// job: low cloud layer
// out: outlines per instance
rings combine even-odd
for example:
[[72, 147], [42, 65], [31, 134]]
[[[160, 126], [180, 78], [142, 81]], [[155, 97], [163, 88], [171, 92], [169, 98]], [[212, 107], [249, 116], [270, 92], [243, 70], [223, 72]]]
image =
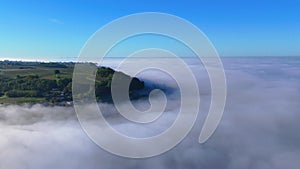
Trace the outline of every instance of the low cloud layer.
[[[227, 103], [222, 121], [215, 134], [204, 144], [198, 144], [198, 139], [210, 102], [210, 87], [205, 70], [199, 63], [191, 59], [187, 61], [193, 71], [197, 73], [197, 78], [201, 95], [201, 106], [200, 113], [195, 126], [187, 137], [175, 148], [159, 156], [146, 159], [128, 159], [115, 156], [101, 149], [89, 139], [80, 126], [73, 108], [69, 107], [44, 107], [40, 105], [30, 106], [26, 105], [20, 106], [13, 105], [0, 107], [0, 168], [11, 169], [51, 169], [55, 168], [74, 169], [100, 169], [120, 168], [127, 169], [158, 169], [177, 168], [198, 169], [202, 168], [213, 169], [217, 168], [228, 169], [239, 169], [243, 168], [256, 169], [264, 169], [268, 168], [277, 169], [287, 168], [292, 169], [298, 169], [300, 165], [300, 136], [299, 131], [300, 108], [299, 104], [300, 98], [300, 59], [294, 58], [227, 58], [223, 60], [227, 76], [228, 90]], [[154, 135], [163, 131], [170, 126], [176, 117], [178, 110], [178, 93], [171, 90], [168, 94], [169, 99], [167, 111], [163, 117], [153, 124], [145, 125], [138, 125], [127, 121], [119, 116], [113, 106], [109, 104], [101, 104], [100, 108], [106, 115], [108, 121], [119, 131], [132, 136], [141, 137]], [[175, 88], [174, 83], [171, 79], [163, 78], [154, 72], [148, 72], [139, 76], [149, 82], [154, 81], [158, 77], [162, 78], [155, 84], [167, 88]], [[147, 100], [141, 100], [134, 103], [140, 109], [149, 106]]]

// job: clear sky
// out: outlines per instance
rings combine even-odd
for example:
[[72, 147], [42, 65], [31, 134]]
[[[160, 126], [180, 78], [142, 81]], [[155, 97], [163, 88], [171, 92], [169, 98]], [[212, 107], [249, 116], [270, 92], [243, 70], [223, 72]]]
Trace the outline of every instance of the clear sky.
[[197, 26], [205, 33], [215, 46], [221, 56], [300, 56], [300, 1], [294, 0], [253, 0], [249, 1], [237, 0], [232, 1], [220, 0], [175, 0], [169, 1], [155, 0], [69, 0], [2, 0], [0, 3], [0, 60], [7, 58], [13, 58], [37, 60], [74, 60], [87, 39], [99, 28], [111, 21], [125, 15], [141, 12], [161, 12], [173, 14], [188, 20]]

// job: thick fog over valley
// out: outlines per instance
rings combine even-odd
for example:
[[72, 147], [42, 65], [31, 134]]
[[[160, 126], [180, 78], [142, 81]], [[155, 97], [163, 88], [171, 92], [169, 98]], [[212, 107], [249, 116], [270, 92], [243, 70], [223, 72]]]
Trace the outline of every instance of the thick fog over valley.
[[[124, 158], [113, 155], [97, 146], [82, 129], [78, 121], [74, 108], [70, 107], [47, 107], [40, 105], [0, 105], [0, 169], [51, 169], [55, 168], [72, 169], [110, 169], [114, 168], [127, 169], [163, 169], [174, 168], [198, 169], [202, 168], [213, 169], [219, 168], [226, 169], [264, 169], [268, 168], [277, 169], [287, 168], [292, 169], [298, 169], [300, 165], [300, 136], [299, 132], [300, 126], [299, 120], [300, 116], [300, 58], [291, 58], [222, 58], [227, 80], [227, 98], [225, 110], [222, 120], [213, 136], [204, 144], [198, 144], [198, 138], [210, 105], [210, 86], [209, 79], [204, 67], [199, 60], [190, 58], [184, 59], [194, 73], [198, 83], [201, 96], [200, 112], [194, 127], [185, 139], [173, 149], [163, 154], [151, 158], [139, 159]], [[129, 136], [140, 137], [154, 136], [162, 132], [172, 125], [178, 113], [180, 97], [175, 80], [171, 77], [159, 71], [146, 71], [139, 74], [138, 78], [144, 80], [146, 85], [163, 89], [167, 95], [168, 101], [166, 109], [161, 118], [151, 124], [135, 124], [120, 116], [112, 104], [100, 103], [99, 106], [107, 120], [116, 130]], [[150, 106], [146, 97], [132, 102], [137, 109], [144, 110]], [[113, 59], [105, 61], [104, 65], [114, 67], [117, 61]], [[88, 117], [91, 125], [96, 125], [92, 117]], [[184, 81], [185, 77], [181, 79], [175, 79]], [[90, 105], [86, 105], [88, 110]]]

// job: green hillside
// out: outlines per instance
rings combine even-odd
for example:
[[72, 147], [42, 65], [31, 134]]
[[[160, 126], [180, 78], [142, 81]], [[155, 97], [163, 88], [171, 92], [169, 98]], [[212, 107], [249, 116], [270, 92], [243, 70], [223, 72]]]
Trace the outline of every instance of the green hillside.
[[[75, 64], [73, 63], [51, 63], [29, 62], [0, 61], [0, 66], [0, 104], [8, 104], [31, 103], [48, 103], [54, 105], [62, 105], [72, 101], [72, 75]], [[95, 84], [95, 89], [96, 99], [101, 102], [110, 102], [111, 100], [110, 87], [112, 78], [114, 73], [120, 73], [125, 78], [131, 78], [130, 90], [130, 94], [133, 95], [135, 90], [139, 90], [144, 88], [144, 83], [137, 78], [133, 78], [121, 72], [117, 72], [110, 68], [104, 67], [99, 67], [96, 75]]]

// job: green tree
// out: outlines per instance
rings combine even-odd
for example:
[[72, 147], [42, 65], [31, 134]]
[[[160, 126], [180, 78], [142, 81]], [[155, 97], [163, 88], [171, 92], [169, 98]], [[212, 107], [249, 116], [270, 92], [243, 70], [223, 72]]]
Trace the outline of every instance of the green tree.
[[54, 73], [55, 75], [60, 74], [60, 70], [54, 70]]

